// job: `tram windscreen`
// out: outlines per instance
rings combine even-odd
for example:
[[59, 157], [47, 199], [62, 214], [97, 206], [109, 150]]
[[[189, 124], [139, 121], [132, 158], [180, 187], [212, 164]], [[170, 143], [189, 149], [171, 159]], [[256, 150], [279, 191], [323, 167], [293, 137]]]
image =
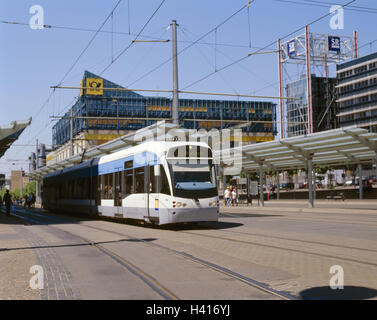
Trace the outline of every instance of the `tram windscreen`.
[[215, 173], [214, 166], [209, 164], [171, 164], [170, 167], [172, 177], [174, 192], [175, 196], [179, 197], [188, 198], [207, 198], [217, 196], [216, 178]]

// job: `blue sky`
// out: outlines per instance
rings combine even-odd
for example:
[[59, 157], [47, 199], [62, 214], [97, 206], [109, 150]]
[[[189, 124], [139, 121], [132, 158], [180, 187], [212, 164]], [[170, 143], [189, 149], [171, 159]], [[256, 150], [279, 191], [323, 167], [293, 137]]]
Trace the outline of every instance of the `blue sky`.
[[[74, 90], [57, 90], [42, 108], [51, 91], [50, 87], [60, 81], [92, 37], [95, 32], [77, 31], [55, 28], [34, 31], [28, 26], [0, 23], [1, 50], [0, 55], [0, 106], [1, 110], [0, 125], [6, 125], [15, 120], [23, 120], [33, 116], [32, 124], [0, 161], [0, 172], [9, 173], [11, 169], [28, 168], [26, 163], [17, 162], [13, 165], [5, 159], [27, 159], [34, 147], [18, 147], [15, 145], [35, 143], [36, 138], [49, 145], [51, 140], [52, 115], [56, 115], [67, 109], [78, 92]], [[248, 21], [248, 11], [244, 9], [201, 41], [211, 44], [197, 44], [179, 55], [179, 87], [183, 88], [197, 80], [225, 66], [313, 21], [329, 12], [330, 4], [346, 4], [347, 0], [332, 1], [328, 0], [317, 1], [295, 0], [291, 1], [255, 0], [250, 7], [250, 29]], [[248, 0], [167, 0], [144, 30], [143, 35], [171, 39], [171, 30], [166, 29], [174, 18], [178, 23], [178, 50], [182, 49], [215, 27], [246, 4]], [[113, 17], [102, 30], [126, 33], [120, 34], [100, 33], [62, 84], [77, 87], [85, 69], [98, 74], [112, 61], [112, 53], [116, 54], [128, 46], [161, 2], [161, 0], [123, 0], [115, 12]], [[41, 5], [44, 9], [44, 23], [49, 25], [91, 29], [98, 29], [118, 0], [101, 1], [97, 0], [64, 1], [38, 0], [0, 0], [0, 20], [28, 23], [32, 15], [28, 12], [32, 5]], [[202, 82], [188, 88], [189, 90], [278, 96], [277, 54], [264, 54], [250, 57], [220, 72], [215, 73]], [[137, 43], [124, 53], [102, 76], [121, 85], [142, 89], [170, 89], [172, 74], [170, 62], [137, 82], [135, 81], [171, 56], [171, 43]], [[377, 39], [377, 11], [369, 13], [345, 9], [345, 30], [331, 30], [329, 26], [329, 16], [310, 26], [312, 32], [351, 36], [356, 29], [359, 34], [359, 46]], [[352, 6], [377, 8], [376, 0], [356, 0]], [[361, 48], [360, 56], [377, 50], [377, 42]], [[276, 43], [268, 48], [276, 50]], [[38, 116], [34, 117], [40, 109]]]

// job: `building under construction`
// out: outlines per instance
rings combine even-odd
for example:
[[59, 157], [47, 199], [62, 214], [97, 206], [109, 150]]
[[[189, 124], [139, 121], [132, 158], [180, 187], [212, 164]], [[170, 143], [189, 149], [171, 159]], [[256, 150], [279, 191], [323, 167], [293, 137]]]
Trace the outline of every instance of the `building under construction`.
[[[317, 77], [313, 74], [311, 77], [311, 100], [313, 132], [317, 132], [339, 128], [339, 123], [337, 116], [336, 89], [336, 78]], [[297, 98], [288, 100], [286, 105], [287, 111], [286, 115], [287, 121], [287, 136], [289, 137], [308, 134], [308, 110], [307, 106], [304, 102], [306, 98], [306, 91], [307, 81], [305, 77], [303, 79], [287, 84], [286, 89], [286, 96], [293, 97]]]
[[[122, 87], [112, 82], [86, 71], [81, 82], [80, 96], [76, 102], [56, 124], [53, 128], [53, 152], [48, 155], [47, 162], [53, 160], [60, 161], [69, 157], [71, 153], [76, 154], [93, 146], [98, 145], [128, 133], [153, 124], [162, 120], [170, 121], [172, 117], [172, 99], [167, 97], [152, 96], [144, 96], [132, 91], [120, 90]], [[276, 133], [276, 104], [268, 102], [191, 99], [179, 99], [179, 123], [181, 127], [188, 129], [223, 129], [242, 125], [244, 143], [253, 143], [273, 140]]]

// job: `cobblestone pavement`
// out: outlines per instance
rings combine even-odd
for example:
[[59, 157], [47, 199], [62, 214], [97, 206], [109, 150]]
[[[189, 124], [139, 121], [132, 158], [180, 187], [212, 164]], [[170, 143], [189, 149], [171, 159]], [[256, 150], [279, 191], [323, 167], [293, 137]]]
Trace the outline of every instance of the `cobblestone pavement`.
[[29, 273], [31, 265], [36, 265], [37, 261], [33, 251], [28, 249], [30, 244], [14, 229], [13, 225], [18, 222], [11, 218], [5, 217], [4, 213], [0, 213], [0, 300], [27, 299], [31, 300], [40, 299], [40, 293], [30, 288], [29, 282], [32, 275]]
[[[78, 291], [73, 289], [71, 285], [72, 278], [70, 273], [64, 265], [60, 258], [56, 253], [54, 249], [49, 246], [48, 243], [29, 230], [30, 226], [20, 224], [19, 220], [12, 217], [6, 217], [4, 222], [13, 223], [9, 225], [3, 224], [0, 225], [0, 255], [2, 280], [3, 284], [1, 287], [3, 292], [0, 295], [0, 299], [36, 299], [51, 300], [74, 299], [79, 299], [79, 295]], [[30, 273], [31, 266], [42, 266], [44, 274], [43, 282], [44, 288], [40, 290], [31, 289], [30, 284], [30, 280], [35, 273]]]

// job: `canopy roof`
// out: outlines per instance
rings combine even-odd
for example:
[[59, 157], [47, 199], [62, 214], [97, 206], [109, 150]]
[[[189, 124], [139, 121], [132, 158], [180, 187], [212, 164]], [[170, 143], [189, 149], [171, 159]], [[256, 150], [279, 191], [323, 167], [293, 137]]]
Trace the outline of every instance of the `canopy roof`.
[[177, 125], [169, 123], [165, 123], [165, 121], [161, 121], [149, 126], [138, 130], [115, 139], [103, 144], [99, 145], [61, 161], [50, 164], [29, 173], [29, 176], [36, 179], [40, 179], [48, 173], [54, 172], [69, 167], [73, 166], [83, 161], [109, 154], [125, 149], [148, 140], [153, 139], [162, 135], [166, 136], [166, 130], [177, 128]]
[[244, 172], [257, 171], [262, 164], [263, 169], [284, 170], [306, 168], [308, 160], [312, 160], [313, 166], [343, 166], [350, 164], [370, 163], [372, 160], [377, 158], [377, 133], [371, 133], [365, 129], [353, 127], [348, 129], [338, 129], [321, 132], [304, 136], [293, 137], [274, 141], [248, 145], [235, 148], [241, 156], [235, 158], [236, 153], [225, 153], [221, 160], [228, 164], [234, 159], [233, 165], [241, 167]]
[[26, 127], [30, 124], [32, 119], [30, 118], [29, 120], [25, 121], [14, 121], [8, 126], [1, 126], [0, 129], [0, 157], [2, 157], [12, 144], [13, 142], [17, 140]]

